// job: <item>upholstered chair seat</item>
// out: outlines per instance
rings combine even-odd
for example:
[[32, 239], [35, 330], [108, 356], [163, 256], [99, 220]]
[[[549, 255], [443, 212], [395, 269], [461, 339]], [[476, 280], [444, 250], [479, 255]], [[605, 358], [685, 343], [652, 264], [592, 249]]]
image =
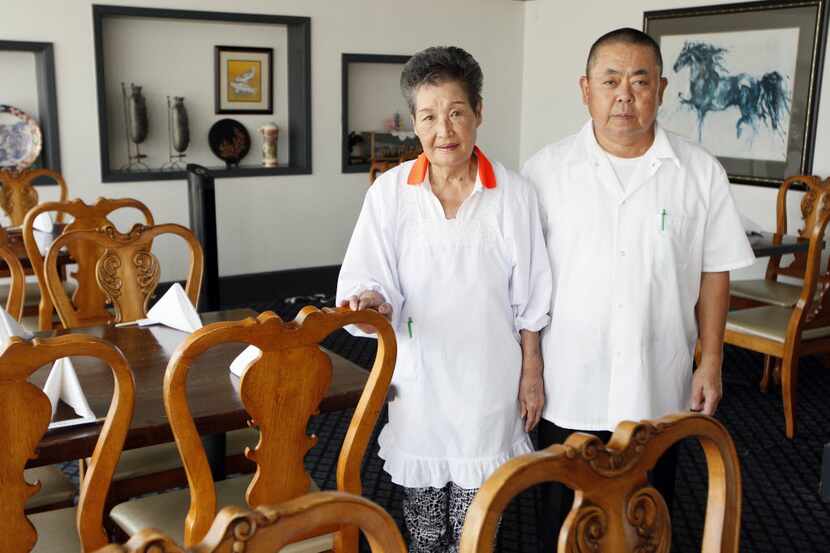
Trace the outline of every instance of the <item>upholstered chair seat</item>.
[[[181, 468], [182, 464], [178, 450], [174, 441], [162, 444], [127, 450], [122, 453], [113, 478], [114, 482], [137, 478]], [[246, 447], [254, 447], [259, 433], [254, 429], [246, 428], [226, 433], [226, 450], [228, 456], [243, 455]]]
[[[733, 311], [728, 314], [726, 326], [727, 330], [760, 337], [782, 343], [786, 341], [787, 327], [793, 310], [775, 306], [764, 306], [755, 308]], [[830, 326], [802, 330], [801, 340], [806, 341], [830, 336]]]
[[[129, 535], [134, 535], [145, 528], [153, 528], [160, 531], [179, 544], [184, 543], [183, 523], [190, 505], [190, 493], [188, 488], [172, 492], [148, 496], [118, 505], [111, 511], [110, 516], [116, 524]], [[251, 475], [231, 478], [215, 483], [217, 509], [232, 505], [246, 506], [245, 493], [252, 479]], [[333, 534], [325, 534], [292, 544], [282, 549], [280, 553], [316, 553], [331, 550], [333, 546]], [[312, 479], [309, 492], [320, 491]]]
[[755, 280], [749, 280], [733, 281], [730, 285], [730, 295], [740, 298], [750, 300], [781, 307], [793, 307], [796, 303], [801, 292], [802, 286], [784, 283], [772, 280], [760, 279]]
[[24, 477], [28, 483], [41, 482], [41, 489], [27, 500], [25, 505], [27, 510], [36, 510], [45, 508], [51, 505], [69, 504], [77, 492], [74, 485], [58, 466], [53, 465], [27, 469], [24, 473]]

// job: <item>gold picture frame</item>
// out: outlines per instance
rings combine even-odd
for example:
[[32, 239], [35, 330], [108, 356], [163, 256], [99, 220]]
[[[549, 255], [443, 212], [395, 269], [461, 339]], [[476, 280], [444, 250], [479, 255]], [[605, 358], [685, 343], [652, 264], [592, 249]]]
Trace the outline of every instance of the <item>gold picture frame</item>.
[[234, 46], [215, 46], [215, 114], [273, 114], [273, 48], [238, 47]]

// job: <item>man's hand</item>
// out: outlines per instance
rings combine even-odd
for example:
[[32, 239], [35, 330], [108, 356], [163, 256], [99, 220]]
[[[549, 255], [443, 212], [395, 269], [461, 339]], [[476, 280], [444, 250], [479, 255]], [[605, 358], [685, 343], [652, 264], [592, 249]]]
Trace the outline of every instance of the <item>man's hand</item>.
[[691, 410], [695, 412], [700, 412], [706, 415], [713, 416], [722, 397], [721, 359], [703, 358], [700, 365], [694, 373], [692, 383], [692, 388], [690, 406]]
[[520, 416], [525, 419], [525, 431], [530, 432], [539, 422], [545, 402], [543, 375], [543, 361], [539, 346], [539, 332], [521, 330], [522, 352], [522, 364], [519, 390]]
[[[376, 309], [379, 313], [389, 320], [391, 320], [393, 310], [391, 304], [387, 302], [383, 295], [376, 291], [372, 290], [365, 290], [357, 294], [343, 299], [340, 304], [340, 307], [347, 307], [354, 311], [370, 308]], [[368, 334], [374, 334], [376, 331], [374, 327], [363, 324], [356, 325], [362, 331]]]

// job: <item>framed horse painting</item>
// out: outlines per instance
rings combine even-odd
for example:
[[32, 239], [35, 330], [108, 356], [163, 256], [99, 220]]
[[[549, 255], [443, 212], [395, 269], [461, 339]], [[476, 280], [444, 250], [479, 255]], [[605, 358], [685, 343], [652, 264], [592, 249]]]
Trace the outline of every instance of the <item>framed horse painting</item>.
[[796, 1], [777, 0], [644, 12], [644, 31], [660, 43], [663, 60], [663, 75], [669, 82], [658, 117], [663, 127], [700, 143], [719, 158], [732, 182], [776, 187], [789, 176], [811, 173], [826, 36], [826, 0]]

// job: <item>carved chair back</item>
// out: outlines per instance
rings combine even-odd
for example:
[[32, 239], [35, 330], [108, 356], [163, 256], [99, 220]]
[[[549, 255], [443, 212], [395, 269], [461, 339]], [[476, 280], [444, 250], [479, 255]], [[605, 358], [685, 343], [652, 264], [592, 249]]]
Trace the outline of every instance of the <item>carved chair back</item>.
[[[242, 373], [240, 388], [241, 401], [260, 433], [260, 439], [255, 449], [246, 449], [245, 456], [257, 465], [255, 475], [246, 492], [246, 501], [250, 507], [280, 503], [307, 493], [311, 481], [302, 464], [306, 453], [316, 442], [316, 437], [306, 435], [307, 421], [315, 413], [332, 379], [331, 360], [319, 349], [319, 343], [334, 331], [346, 325], [360, 323], [377, 328], [378, 351], [366, 385], [354, 413], [339, 456], [337, 471], [337, 490], [361, 495], [361, 464], [372, 432], [385, 400], [396, 357], [395, 335], [387, 320], [373, 310], [328, 309], [321, 311], [313, 307], [305, 307], [294, 321], [286, 323], [272, 312], [264, 312], [256, 318], [208, 325], [190, 335], [178, 348], [169, 362], [164, 381], [164, 399], [166, 411], [187, 475], [191, 501], [184, 529], [185, 545], [190, 546], [203, 539], [216, 513], [216, 494], [207, 459], [187, 401], [187, 377], [192, 361], [207, 350], [228, 342], [244, 343], [258, 347], [261, 355], [252, 361]], [[340, 552], [357, 552], [357, 531], [353, 528], [342, 528], [335, 538], [335, 549]]]
[[10, 284], [8, 298], [7, 296], [5, 309], [15, 320], [19, 321], [22, 315], [25, 298], [25, 276], [23, 267], [19, 259], [12, 249], [8, 245], [8, 236], [5, 230], [0, 227], [0, 258], [5, 263], [9, 270]]
[[[814, 176], [795, 176], [787, 179], [783, 182], [778, 191], [776, 212], [776, 233], [782, 235], [793, 232], [788, 230], [787, 203], [787, 194], [795, 186], [802, 186], [807, 188], [800, 204], [803, 226], [796, 231], [797, 236], [804, 240], [809, 240], [813, 228], [819, 219], [824, 210], [829, 209], [826, 198], [830, 193], [830, 179], [822, 180]], [[798, 252], [791, 263], [785, 266], [781, 266], [781, 256], [772, 256], [768, 262], [765, 279], [770, 280], [776, 280], [778, 276], [787, 276], [804, 280], [808, 259], [808, 252]]]
[[154, 239], [161, 235], [168, 234], [179, 236], [187, 243], [190, 253], [190, 263], [185, 292], [193, 304], [197, 305], [203, 276], [204, 260], [202, 247], [191, 231], [185, 227], [175, 224], [148, 226], [137, 224], [127, 233], [120, 233], [112, 224], [96, 229], [65, 232], [54, 241], [47, 254], [44, 266], [46, 285], [64, 328], [72, 328], [101, 324], [100, 318], [88, 319], [81, 306], [74, 305], [66, 293], [57, 271], [57, 255], [63, 246], [71, 247], [80, 243], [91, 244], [103, 252], [95, 265], [96, 282], [114, 308], [116, 315], [106, 314], [106, 322], [118, 323], [135, 321], [146, 317], [148, 302], [159, 281], [160, 271], [158, 260], [151, 252], [151, 246]]
[[804, 281], [801, 293], [789, 321], [787, 333], [787, 342], [800, 341], [801, 332], [806, 329], [830, 326], [830, 272], [821, 270], [821, 260], [825, 234], [830, 217], [830, 192], [821, 196], [820, 201], [815, 207], [816, 216], [812, 218], [812, 225], [805, 235], [809, 241], [809, 249], [803, 257], [803, 262], [805, 270]]
[[40, 483], [28, 484], [23, 477], [26, 462], [36, 457], [38, 443], [46, 432], [52, 416], [51, 404], [43, 391], [26, 380], [39, 368], [63, 357], [86, 356], [98, 358], [110, 366], [114, 380], [113, 397], [87, 472], [82, 480], [76, 521], [83, 551], [88, 552], [104, 546], [108, 541], [103, 525], [105, 498], [132, 418], [134, 401], [134, 380], [127, 361], [118, 349], [100, 338], [82, 335], [67, 335], [28, 342], [14, 336], [0, 354], [0, 441], [5, 449], [0, 461], [0, 551], [26, 552], [32, 550], [37, 540], [37, 533], [24, 514], [26, 500], [40, 489]]
[[[42, 291], [39, 308], [39, 330], [48, 330], [52, 328], [54, 307], [46, 287], [43, 257], [35, 239], [33, 226], [35, 218], [42, 213], [57, 212], [57, 218], [61, 219], [66, 215], [72, 216], [72, 221], [67, 224], [62, 232], [95, 229], [114, 224], [107, 218], [118, 209], [133, 208], [142, 213], [148, 226], [154, 225], [154, 220], [148, 206], [133, 198], [116, 199], [98, 198], [94, 204], [90, 205], [79, 199], [68, 201], [42, 203], [29, 210], [23, 223], [23, 238], [25, 247], [39, 285]], [[106, 296], [97, 284], [95, 266], [102, 253], [99, 247], [91, 242], [74, 242], [69, 245], [69, 254], [77, 265], [77, 270], [70, 275], [79, 282], [71, 300], [85, 321], [103, 323], [111, 318], [106, 306]]]
[[647, 473], [670, 446], [687, 437], [698, 438], [703, 448], [708, 468], [708, 493], [702, 553], [738, 553], [741, 501], [740, 469], [734, 444], [726, 429], [716, 419], [698, 414], [684, 414], [639, 423], [621, 422], [606, 445], [593, 435], [573, 433], [563, 444], [556, 444], [544, 450], [515, 458], [502, 465], [482, 486], [469, 509], [462, 533], [460, 551], [464, 553], [490, 553], [499, 519], [511, 499], [531, 486], [546, 482], [560, 482], [575, 490], [574, 503], [560, 533], [558, 550], [562, 552], [585, 551], [642, 552], [669, 553], [671, 544], [671, 528], [668, 509], [661, 495], [648, 483]]
[[[40, 177], [47, 177], [53, 179], [59, 187], [59, 201], [66, 201], [68, 194], [67, 187], [61, 174], [48, 169], [29, 169], [21, 172], [14, 172], [6, 170], [0, 170], [0, 207], [10, 217], [12, 226], [18, 226], [22, 225], [27, 212], [38, 204], [38, 193], [33, 182]], [[60, 214], [58, 221], [62, 221]]]
[[[222, 508], [203, 541], [190, 550], [202, 553], [211, 553], [244, 551], [248, 553], [273, 553], [296, 541], [309, 532], [333, 526], [347, 524], [363, 531], [373, 553], [406, 553], [407, 548], [394, 520], [382, 507], [367, 499], [351, 494], [339, 492], [316, 492], [272, 506], [262, 506], [252, 510], [234, 506]], [[150, 528], [136, 534], [125, 545], [109, 545], [98, 553], [184, 553], [184, 549], [163, 534]]]

